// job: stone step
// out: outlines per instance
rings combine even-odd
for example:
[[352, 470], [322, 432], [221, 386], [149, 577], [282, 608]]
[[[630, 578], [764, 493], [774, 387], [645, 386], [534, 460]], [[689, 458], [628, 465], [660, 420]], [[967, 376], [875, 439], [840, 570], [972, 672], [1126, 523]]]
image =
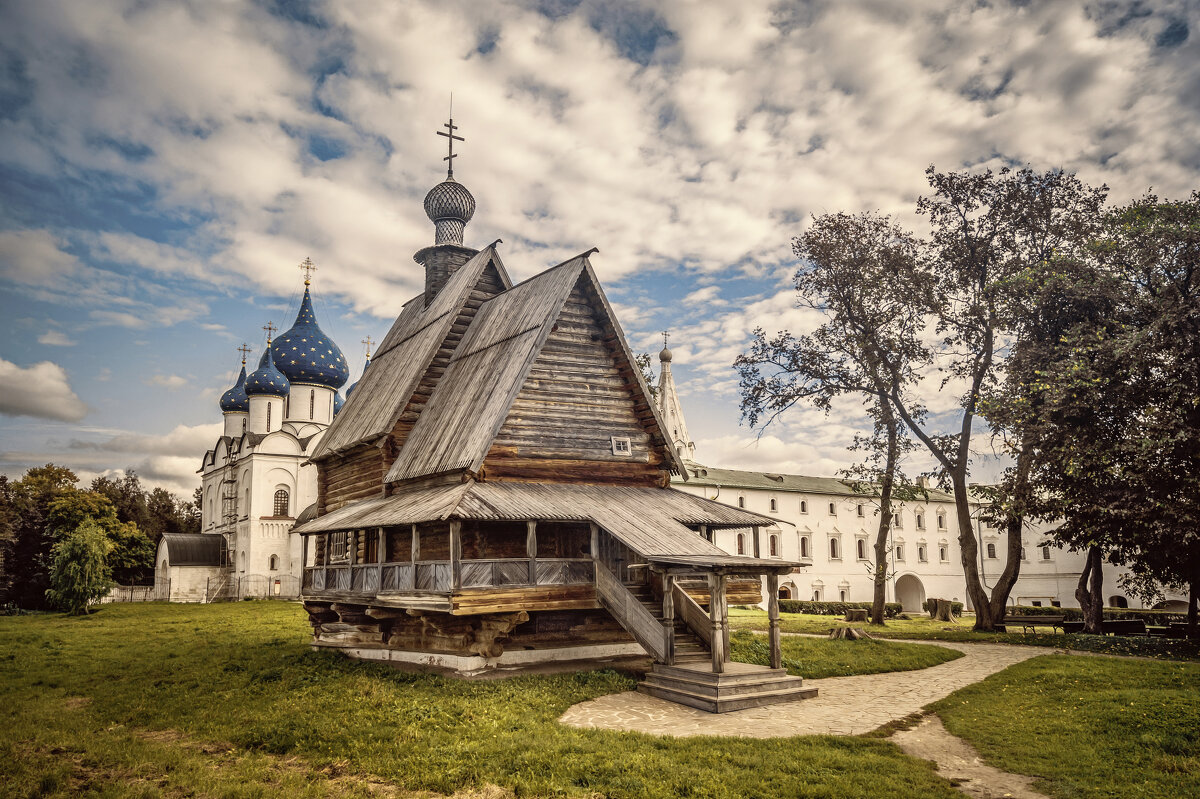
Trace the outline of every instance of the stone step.
[[782, 678], [775, 676], [768, 676], [758, 680], [741, 680], [736, 682], [722, 683], [674, 677], [652, 673], [647, 675], [644, 681], [647, 685], [685, 692], [714, 699], [736, 696], [742, 696], [798, 689], [803, 687], [803, 679], [791, 676]]
[[739, 710], [807, 699], [817, 695], [817, 689], [801, 687], [733, 696], [723, 696], [715, 698], [684, 690], [675, 689], [641, 682], [637, 687], [638, 691], [654, 697], [715, 713], [730, 712]]
[[720, 674], [715, 674], [707, 669], [683, 668], [661, 664], [654, 664], [651, 673], [679, 679], [721, 684], [733, 684], [741, 681], [754, 682], [769, 678], [780, 678], [801, 679], [790, 677], [785, 669], [771, 669], [767, 667], [727, 661], [725, 665], [726, 670]]

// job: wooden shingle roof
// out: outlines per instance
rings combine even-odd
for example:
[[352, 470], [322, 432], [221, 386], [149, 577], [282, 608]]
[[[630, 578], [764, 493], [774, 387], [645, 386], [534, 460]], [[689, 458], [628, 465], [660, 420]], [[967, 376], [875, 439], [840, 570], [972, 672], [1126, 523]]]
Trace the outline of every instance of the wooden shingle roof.
[[504, 286], [511, 285], [494, 243], [476, 254], [454, 273], [427, 307], [421, 294], [407, 303], [384, 339], [359, 383], [336, 417], [312, 456], [312, 460], [320, 460], [364, 442], [372, 441], [391, 431], [484, 271], [490, 263], [497, 271]]
[[[445, 372], [387, 474], [387, 483], [461, 470], [479, 470], [572, 290], [580, 280], [587, 282], [613, 332], [620, 357], [632, 364], [634, 358], [588, 261], [590, 251], [550, 269], [484, 302], [450, 361]], [[672, 446], [661, 437], [663, 426], [654, 402], [647, 402], [661, 447], [672, 471], [683, 472]], [[630, 369], [638, 382], [630, 390], [650, 396], [637, 368]]]

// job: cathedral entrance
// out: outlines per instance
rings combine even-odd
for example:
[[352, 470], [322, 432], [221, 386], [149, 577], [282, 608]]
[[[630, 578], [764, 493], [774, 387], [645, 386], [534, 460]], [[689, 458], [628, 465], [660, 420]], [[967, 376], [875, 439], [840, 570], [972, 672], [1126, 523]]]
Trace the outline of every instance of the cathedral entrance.
[[925, 600], [925, 592], [921, 581], [915, 575], [907, 574], [898, 578], [895, 585], [896, 598], [905, 612], [922, 612]]

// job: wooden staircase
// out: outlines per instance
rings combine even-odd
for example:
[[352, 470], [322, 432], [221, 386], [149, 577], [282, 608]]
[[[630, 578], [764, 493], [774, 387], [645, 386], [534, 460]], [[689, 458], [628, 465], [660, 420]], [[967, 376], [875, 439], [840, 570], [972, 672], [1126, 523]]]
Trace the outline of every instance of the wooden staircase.
[[[719, 674], [712, 672], [711, 653], [706, 643], [688, 629], [681, 619], [676, 618], [674, 627], [675, 655], [673, 665], [656, 663], [636, 689], [645, 694], [710, 712], [721, 713], [810, 698], [817, 694], [817, 688], [804, 688], [802, 679], [787, 674], [786, 670], [730, 661], [724, 664], [724, 671]], [[661, 623], [663, 616], [662, 603], [646, 584], [625, 584], [625, 588]]]

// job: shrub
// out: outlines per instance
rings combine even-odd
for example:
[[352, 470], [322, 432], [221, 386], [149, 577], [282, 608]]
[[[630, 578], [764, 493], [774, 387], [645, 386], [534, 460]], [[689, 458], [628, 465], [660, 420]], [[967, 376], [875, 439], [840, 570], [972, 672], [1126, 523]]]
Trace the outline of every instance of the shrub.
[[102, 528], [94, 520], [88, 519], [64, 536], [51, 550], [53, 562], [50, 578], [51, 587], [45, 593], [51, 604], [60, 609], [74, 614], [87, 612], [88, 606], [103, 596], [111, 586], [111, 572], [106, 560], [113, 547]]
[[[780, 600], [780, 611], [787, 613], [799, 613], [834, 616], [844, 615], [847, 609], [853, 608], [870, 610], [873, 604], [869, 602], [824, 602], [793, 600]], [[894, 618], [902, 611], [902, 605], [898, 603], [885, 603], [885, 618]]]

